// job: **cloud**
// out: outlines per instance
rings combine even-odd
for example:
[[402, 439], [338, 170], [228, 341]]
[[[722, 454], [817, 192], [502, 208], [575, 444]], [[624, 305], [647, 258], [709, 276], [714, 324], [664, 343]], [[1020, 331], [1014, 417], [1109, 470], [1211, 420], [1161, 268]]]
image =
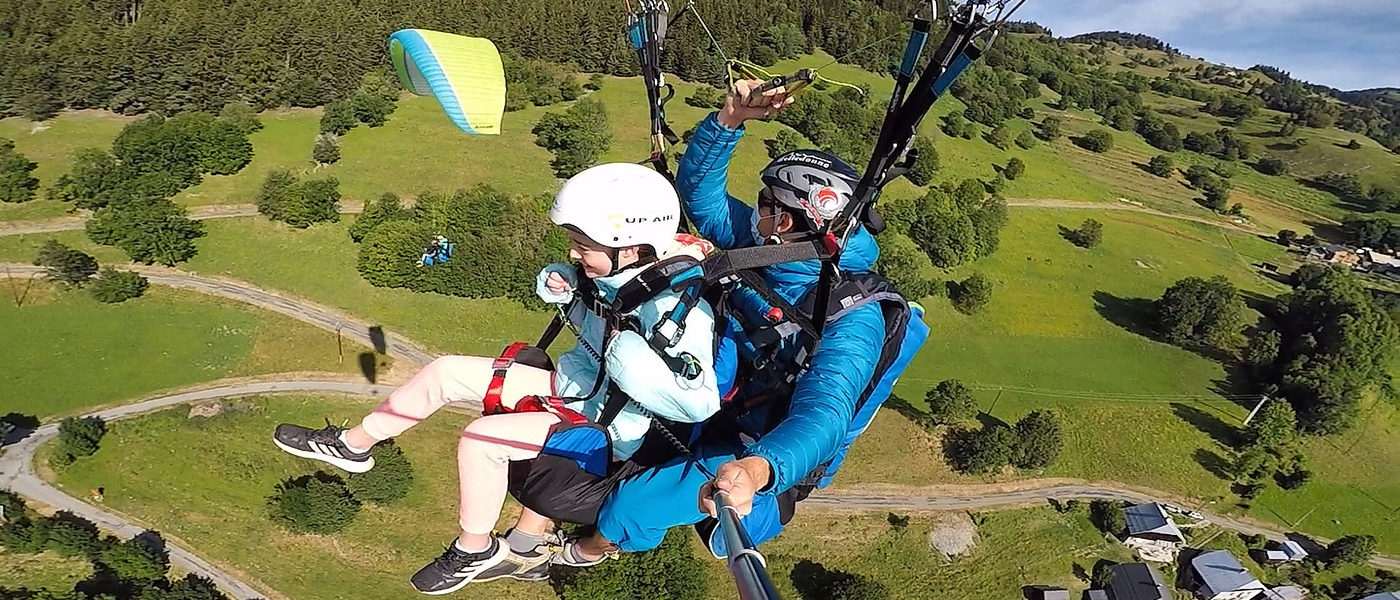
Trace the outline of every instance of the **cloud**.
[[1118, 30], [1153, 35], [1188, 53], [1243, 68], [1261, 63], [1280, 67], [1308, 80], [1345, 89], [1361, 87], [1400, 86], [1400, 53], [1393, 49], [1400, 45], [1400, 2], [1393, 0], [1239, 0], [1230, 4], [1216, 0], [1087, 0], [1071, 3], [1048, 0], [1029, 0], [1016, 18], [1040, 22], [1064, 36], [1093, 31]]

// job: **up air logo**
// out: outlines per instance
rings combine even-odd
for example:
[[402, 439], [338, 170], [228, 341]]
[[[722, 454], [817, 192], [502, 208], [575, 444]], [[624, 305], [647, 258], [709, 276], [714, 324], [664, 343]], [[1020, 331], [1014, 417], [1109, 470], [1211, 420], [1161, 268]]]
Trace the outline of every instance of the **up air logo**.
[[629, 224], [654, 223], [668, 222], [674, 220], [674, 215], [668, 214], [651, 217], [645, 216], [631, 216], [625, 218], [625, 222]]

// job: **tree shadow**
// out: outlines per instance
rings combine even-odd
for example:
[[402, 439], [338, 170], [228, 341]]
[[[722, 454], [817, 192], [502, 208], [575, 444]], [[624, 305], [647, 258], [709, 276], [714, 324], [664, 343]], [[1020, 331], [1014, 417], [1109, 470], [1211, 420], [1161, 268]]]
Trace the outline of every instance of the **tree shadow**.
[[1153, 173], [1149, 164], [1135, 161], [1132, 161], [1132, 165], [1140, 170], [1154, 176], [1158, 176], [1154, 173]]
[[1094, 292], [1095, 310], [1108, 321], [1128, 331], [1150, 339], [1157, 339], [1152, 326], [1155, 316], [1154, 302], [1146, 298], [1122, 298], [1101, 290]]
[[1012, 427], [1009, 423], [989, 414], [985, 412], [979, 412], [976, 417], [977, 420], [982, 428], [995, 427]]
[[1227, 481], [1233, 480], [1233, 476], [1230, 472], [1230, 463], [1226, 458], [1213, 451], [1205, 449], [1198, 449], [1193, 452], [1193, 458], [1202, 468], [1221, 479]]
[[1193, 574], [1193, 570], [1191, 566], [1191, 560], [1205, 552], [1206, 550], [1187, 547], [1183, 546], [1179, 551], [1176, 572], [1173, 583], [1176, 588], [1182, 590], [1189, 590], [1195, 588], [1192, 584]]
[[369, 328], [368, 334], [372, 347], [376, 353], [387, 354], [387, 338], [382, 326], [374, 325]]
[[916, 407], [900, 396], [896, 394], [891, 394], [882, 405], [893, 410], [897, 413], [903, 416], [913, 423], [922, 427], [927, 427], [931, 425], [930, 418], [928, 413]]
[[1310, 189], [1328, 194], [1335, 198], [1339, 206], [1349, 211], [1356, 212], [1372, 212], [1371, 206], [1356, 202], [1356, 199], [1351, 198], [1341, 195], [1335, 189], [1312, 178], [1299, 176], [1294, 178], [1298, 183]]
[[1249, 369], [1244, 363], [1232, 360], [1221, 365], [1225, 371], [1225, 377], [1212, 380], [1209, 390], [1226, 398], [1231, 398], [1235, 404], [1247, 409], [1252, 409], [1257, 401], [1256, 393], [1258, 389], [1255, 379], [1251, 375]]
[[373, 352], [361, 352], [358, 356], [358, 363], [362, 374], [369, 383], [377, 383], [377, 376], [378, 364], [377, 355]]
[[1309, 536], [1305, 534], [1297, 532], [1288, 532], [1284, 534], [1285, 539], [1296, 543], [1313, 558], [1321, 559], [1326, 557], [1327, 551], [1325, 546]]
[[1297, 148], [1291, 141], [1286, 142], [1278, 142], [1265, 145], [1266, 148], [1273, 151], [1286, 151], [1293, 150]]
[[1090, 579], [1090, 574], [1084, 566], [1077, 562], [1072, 562], [1072, 574], [1081, 581], [1088, 582]]
[[94, 561], [92, 574], [85, 579], [78, 582], [73, 589], [88, 598], [96, 598], [104, 596], [112, 598], [136, 598], [144, 585], [149, 585], [149, 582], [124, 580], [108, 567], [100, 562]]
[[0, 447], [22, 441], [31, 435], [41, 425], [39, 420], [36, 416], [13, 412], [0, 416], [0, 422], [8, 423], [15, 427], [5, 435], [0, 435]]
[[1321, 240], [1334, 243], [1338, 243], [1345, 240], [1345, 235], [1340, 226], [1335, 224], [1306, 220], [1302, 223], [1311, 230], [1312, 234]]
[[1170, 405], [1175, 415], [1198, 430], [1208, 435], [1216, 441], [1228, 447], [1234, 447], [1238, 441], [1238, 429], [1218, 417], [1193, 406], [1183, 403], [1175, 402]]
[[826, 597], [831, 582], [839, 571], [829, 570], [819, 563], [804, 559], [796, 564], [790, 573], [790, 580], [800, 596], [805, 600], [813, 600], [822, 599]]
[[167, 542], [159, 532], [147, 530], [133, 537], [134, 540], [150, 549], [162, 554], [168, 554], [168, 549]]

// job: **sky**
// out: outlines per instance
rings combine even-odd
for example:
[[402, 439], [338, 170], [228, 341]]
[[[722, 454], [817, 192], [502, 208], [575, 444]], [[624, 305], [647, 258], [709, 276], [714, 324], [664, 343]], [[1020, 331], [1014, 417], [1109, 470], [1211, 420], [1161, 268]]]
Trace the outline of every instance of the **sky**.
[[1152, 35], [1190, 55], [1241, 68], [1264, 64], [1281, 68], [1297, 78], [1345, 90], [1381, 87], [1400, 87], [1400, 0], [1028, 0], [1013, 18], [1041, 23], [1061, 38], [1094, 31], [1115, 30]]

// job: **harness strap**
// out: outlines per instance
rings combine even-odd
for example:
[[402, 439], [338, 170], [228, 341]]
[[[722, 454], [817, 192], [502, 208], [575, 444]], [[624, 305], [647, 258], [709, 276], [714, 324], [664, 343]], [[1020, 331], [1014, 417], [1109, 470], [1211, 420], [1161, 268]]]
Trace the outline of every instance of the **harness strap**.
[[520, 352], [530, 345], [525, 342], [516, 342], [511, 344], [503, 351], [502, 355], [494, 360], [492, 364], [493, 373], [486, 392], [483, 397], [483, 414], [487, 415], [511, 412], [503, 407], [501, 398], [505, 378], [510, 366], [514, 364]]

